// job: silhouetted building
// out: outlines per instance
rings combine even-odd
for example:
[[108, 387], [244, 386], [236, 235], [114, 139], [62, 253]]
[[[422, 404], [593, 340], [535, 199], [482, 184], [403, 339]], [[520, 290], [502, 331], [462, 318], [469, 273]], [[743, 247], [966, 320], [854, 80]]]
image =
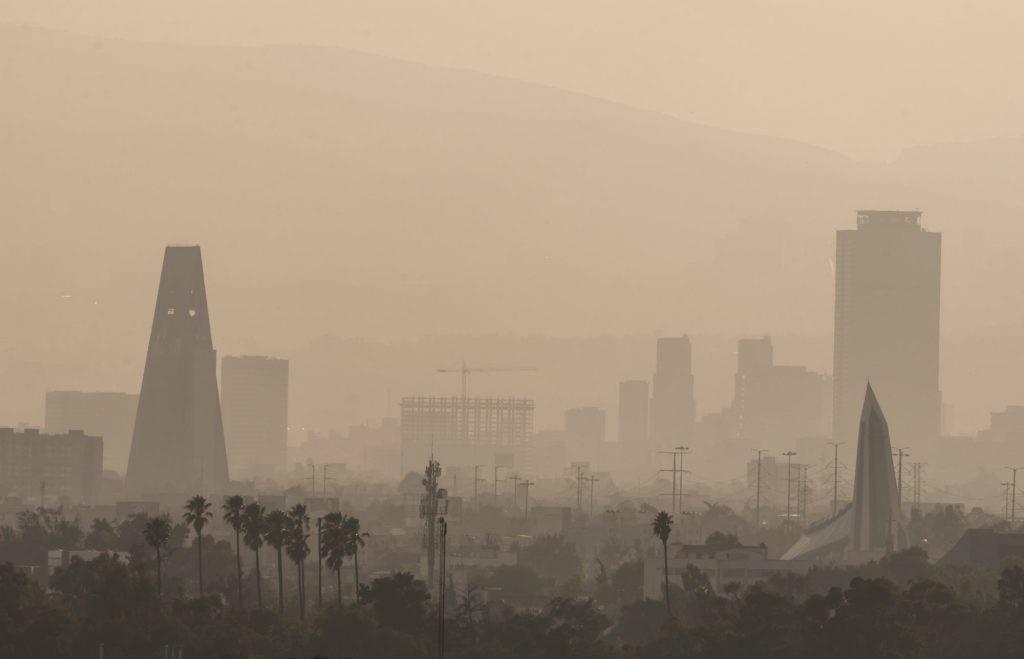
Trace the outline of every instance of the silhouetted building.
[[[770, 559], [766, 546], [748, 546], [716, 547], [712, 546], [671, 543], [669, 547], [668, 568], [669, 582], [680, 588], [686, 587], [682, 578], [692, 566], [698, 569], [707, 577], [712, 590], [721, 593], [727, 584], [732, 583], [747, 586], [766, 581], [774, 574], [805, 574], [814, 563], [810, 561]], [[651, 600], [664, 599], [665, 563], [663, 557], [644, 559], [643, 569], [643, 593], [645, 598]]]
[[1000, 412], [992, 412], [990, 416], [990, 428], [978, 432], [978, 441], [1007, 442], [1013, 442], [1024, 447], [1024, 406], [1012, 405]]
[[135, 394], [112, 392], [52, 391], [45, 393], [45, 430], [50, 433], [65, 433], [71, 430], [82, 430], [88, 435], [97, 436], [103, 438], [103, 468], [124, 474], [127, 467], [139, 397]]
[[834, 367], [834, 411], [833, 434], [837, 441], [853, 441], [860, 395], [869, 379], [880, 397], [885, 401], [892, 430], [901, 445], [920, 446], [939, 436], [941, 405], [939, 386], [939, 323], [941, 234], [922, 230], [919, 212], [889, 211], [858, 211], [856, 230], [837, 231]]
[[970, 565], [980, 568], [994, 570], [1006, 565], [1007, 561], [1024, 559], [1024, 533], [1016, 532], [998, 532], [990, 528], [968, 528], [954, 546], [937, 562], [941, 564]]
[[477, 464], [494, 464], [499, 453], [514, 455], [533, 435], [534, 401], [529, 399], [507, 398], [478, 398], [415, 396], [402, 398], [400, 424], [402, 469], [415, 468], [418, 472], [432, 452], [446, 467]]
[[831, 380], [828, 376], [812, 372], [803, 367], [774, 365], [771, 337], [739, 340], [738, 359], [732, 415], [737, 438], [755, 442], [758, 446], [772, 450], [793, 449], [798, 439], [809, 437], [827, 437], [830, 431]]
[[142, 384], [126, 480], [126, 489], [131, 493], [171, 494], [219, 491], [228, 486], [228, 469], [216, 375], [216, 353], [213, 348], [200, 249], [196, 246], [174, 246], [166, 248]]
[[279, 473], [287, 467], [288, 394], [289, 364], [287, 360], [258, 356], [225, 356], [221, 363], [221, 400], [224, 424], [224, 431], [230, 469], [235, 478], [248, 478]]
[[649, 386], [647, 382], [642, 380], [630, 380], [619, 383], [618, 420], [618, 442], [632, 442], [648, 440], [649, 403]]
[[653, 379], [653, 395], [650, 407], [650, 427], [651, 437], [658, 446], [674, 446], [688, 439], [692, 434], [695, 421], [695, 405], [691, 358], [691, 344], [688, 336], [660, 338], [657, 341], [656, 369]]
[[834, 516], [820, 523], [810, 526], [796, 543], [782, 557], [788, 559], [800, 559], [842, 557], [849, 562], [859, 563], [878, 558], [888, 552], [908, 547], [905, 519], [901, 511], [888, 424], [870, 384], [866, 390], [859, 427], [853, 501]]
[[73, 503], [93, 503], [98, 496], [102, 478], [103, 462], [103, 439], [87, 435], [77, 429], [66, 433], [40, 433], [36, 428], [18, 432], [10, 428], [0, 428], [0, 495], [12, 495], [28, 498], [41, 496], [44, 490], [47, 497], [68, 497]]
[[589, 443], [604, 443], [606, 423], [604, 410], [596, 407], [582, 407], [570, 409], [565, 412], [565, 431], [572, 439]]

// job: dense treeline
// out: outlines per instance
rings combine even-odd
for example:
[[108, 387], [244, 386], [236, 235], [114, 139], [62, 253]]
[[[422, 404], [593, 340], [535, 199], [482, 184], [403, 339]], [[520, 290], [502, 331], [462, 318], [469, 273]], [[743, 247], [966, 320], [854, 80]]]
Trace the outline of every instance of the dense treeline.
[[[425, 585], [406, 572], [367, 580], [355, 597], [325, 578], [323, 604], [303, 590], [305, 563], [310, 557], [310, 523], [303, 507], [269, 512], [229, 497], [218, 512], [234, 533], [233, 542], [211, 542], [206, 527], [215, 513], [208, 501], [199, 496], [188, 501], [180, 521], [134, 516], [115, 525], [99, 519], [85, 532], [57, 511], [44, 509], [20, 514], [17, 527], [0, 529], [0, 597], [0, 659], [96, 657], [102, 644], [105, 659], [163, 658], [165, 648], [181, 648], [188, 658], [436, 657], [437, 613]], [[996, 572], [934, 565], [918, 547], [860, 567], [816, 567], [807, 574], [779, 576], [746, 589], [731, 583], [717, 594], [699, 569], [686, 570], [680, 587], [670, 586], [667, 598], [642, 599], [643, 564], [635, 548], [612, 542], [601, 548], [590, 576], [573, 544], [560, 536], [547, 536], [519, 550], [519, 564], [469, 572], [467, 585], [448, 589], [446, 639], [448, 658], [520, 657], [696, 658], [794, 657], [1017, 657], [1024, 638], [1024, 569], [1011, 563]], [[336, 513], [322, 518], [326, 575], [357, 559], [362, 537], [356, 518]], [[54, 547], [81, 547], [128, 553], [127, 561], [105, 553], [93, 561], [74, 560], [50, 578], [48, 592], [11, 564], [26, 566]], [[264, 584], [253, 569], [242, 571], [242, 553], [262, 555]], [[734, 534], [714, 532], [706, 543], [725, 547], [740, 541]], [[670, 515], [651, 525], [656, 539], [672, 532]]]
[[[504, 657], [738, 658], [745, 657], [1018, 657], [1024, 637], [1024, 568], [1008, 566], [989, 588], [975, 575], [936, 572], [918, 551], [910, 551], [870, 567], [879, 576], [853, 577], [847, 585], [800, 598], [785, 591], [796, 588], [812, 590], [829, 580], [848, 576], [854, 569], [809, 575], [801, 585], [788, 580], [715, 594], [697, 570], [690, 574], [683, 589], [673, 588], [673, 618], [669, 618], [661, 601], [639, 600], [617, 607], [603, 597], [555, 597], [538, 609], [517, 609], [497, 600], [485, 605], [478, 587], [452, 597], [447, 635], [447, 656], [463, 658]], [[76, 561], [53, 577], [50, 597], [8, 564], [0, 567], [0, 657], [45, 659], [92, 656], [102, 643], [109, 659], [161, 657], [164, 645], [184, 648], [185, 657], [434, 657], [436, 626], [425, 585], [406, 573], [376, 579], [363, 589], [362, 603], [343, 606], [332, 603], [302, 619], [275, 611], [230, 607], [220, 595], [159, 601], [150, 564], [125, 564], [105, 554], [90, 562]], [[901, 585], [893, 579], [915, 574]]]

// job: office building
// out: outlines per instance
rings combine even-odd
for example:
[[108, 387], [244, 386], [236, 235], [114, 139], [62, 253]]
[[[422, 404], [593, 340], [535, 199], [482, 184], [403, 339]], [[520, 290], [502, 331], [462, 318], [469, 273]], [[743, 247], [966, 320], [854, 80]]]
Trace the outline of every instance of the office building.
[[221, 362], [221, 401], [225, 436], [230, 472], [235, 478], [252, 478], [258, 476], [272, 476], [285, 470], [287, 465], [288, 391], [289, 364], [287, 360], [261, 356], [225, 356]]
[[732, 416], [737, 439], [755, 443], [761, 448], [780, 451], [793, 449], [799, 440], [811, 437], [826, 438], [831, 430], [832, 378], [798, 366], [775, 365], [771, 337], [763, 337], [756, 339], [741, 339], [738, 344], [738, 358]]
[[103, 441], [103, 468], [123, 475], [127, 467], [139, 397], [135, 394], [112, 392], [50, 391], [45, 395], [45, 432], [58, 434], [77, 429], [88, 435], [101, 437]]
[[228, 484], [228, 469], [216, 375], [216, 353], [213, 347], [200, 248], [196, 246], [170, 246], [165, 252], [126, 478], [126, 490], [132, 494], [175, 494], [224, 491]]
[[656, 369], [653, 379], [653, 394], [650, 407], [650, 428], [651, 436], [657, 446], [664, 447], [675, 446], [687, 441], [692, 436], [695, 420], [695, 402], [691, 360], [691, 344], [688, 336], [661, 338], [657, 339]]
[[95, 503], [99, 493], [103, 467], [103, 440], [99, 437], [86, 435], [80, 429], [64, 433], [41, 433], [36, 428], [18, 432], [11, 428], [0, 428], [0, 495], [19, 496], [33, 501], [67, 498], [73, 503]]
[[868, 380], [885, 404], [891, 432], [899, 446], [923, 446], [939, 437], [941, 406], [939, 383], [939, 323], [941, 234], [922, 229], [920, 212], [890, 211], [858, 211], [857, 229], [837, 231], [834, 357], [834, 392], [833, 435], [837, 441], [850, 442], [856, 437], [859, 402]]
[[647, 441], [649, 437], [648, 433], [649, 413], [649, 387], [648, 382], [641, 380], [620, 381], [619, 388], [618, 417], [618, 442], [626, 442]]

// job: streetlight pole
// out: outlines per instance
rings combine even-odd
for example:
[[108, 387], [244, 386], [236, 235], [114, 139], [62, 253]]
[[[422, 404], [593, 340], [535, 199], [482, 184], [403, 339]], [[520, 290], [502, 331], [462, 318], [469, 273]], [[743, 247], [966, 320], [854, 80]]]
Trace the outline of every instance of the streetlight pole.
[[1015, 522], [1015, 506], [1016, 484], [1016, 477], [1017, 471], [1021, 469], [1021, 467], [1004, 467], [1012, 472], [1011, 506], [1010, 511], [1010, 519], [1011, 529]]
[[751, 449], [755, 451], [757, 456], [756, 479], [756, 510], [755, 525], [760, 533], [760, 502], [761, 480], [761, 460], [762, 454], [768, 451], [761, 449]]
[[529, 480], [525, 480], [522, 484], [524, 488], [524, 521], [528, 520], [529, 503], [528, 505], [529, 486], [536, 484]]
[[834, 447], [834, 477], [833, 500], [833, 516], [837, 515], [838, 501], [838, 447], [843, 443], [839, 442], [834, 442], [830, 444]]
[[791, 519], [791, 478], [792, 474], [791, 465], [791, 457], [797, 454], [793, 451], [788, 451], [783, 454], [787, 457], [787, 509], [786, 520], [788, 525]]

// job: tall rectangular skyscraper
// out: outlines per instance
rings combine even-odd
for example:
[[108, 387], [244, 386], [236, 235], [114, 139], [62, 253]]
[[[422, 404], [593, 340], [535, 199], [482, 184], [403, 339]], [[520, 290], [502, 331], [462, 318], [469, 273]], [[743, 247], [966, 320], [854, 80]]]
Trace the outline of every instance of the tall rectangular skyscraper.
[[869, 382], [885, 408], [892, 439], [898, 446], [912, 446], [933, 441], [940, 432], [941, 403], [939, 386], [940, 290], [941, 234], [922, 229], [919, 211], [857, 211], [857, 229], [837, 231], [835, 322], [833, 434], [837, 441], [856, 441], [863, 394]]
[[287, 463], [288, 386], [289, 361], [261, 356], [225, 356], [221, 363], [221, 400], [230, 472], [238, 478], [249, 478], [257, 476], [268, 476], [286, 469]]
[[162, 495], [204, 492], [222, 492], [229, 482], [221, 412], [216, 376], [216, 353], [213, 347], [200, 248], [196, 246], [169, 246], [165, 252], [126, 476], [126, 490], [133, 495]]
[[658, 446], [667, 447], [677, 445], [691, 437], [695, 420], [695, 403], [691, 359], [691, 344], [688, 336], [659, 338], [657, 342], [656, 369], [653, 379], [653, 393], [650, 410], [650, 427], [651, 437]]
[[640, 442], [648, 440], [649, 407], [649, 387], [648, 382], [641, 380], [620, 381], [619, 388], [618, 417], [618, 442]]

